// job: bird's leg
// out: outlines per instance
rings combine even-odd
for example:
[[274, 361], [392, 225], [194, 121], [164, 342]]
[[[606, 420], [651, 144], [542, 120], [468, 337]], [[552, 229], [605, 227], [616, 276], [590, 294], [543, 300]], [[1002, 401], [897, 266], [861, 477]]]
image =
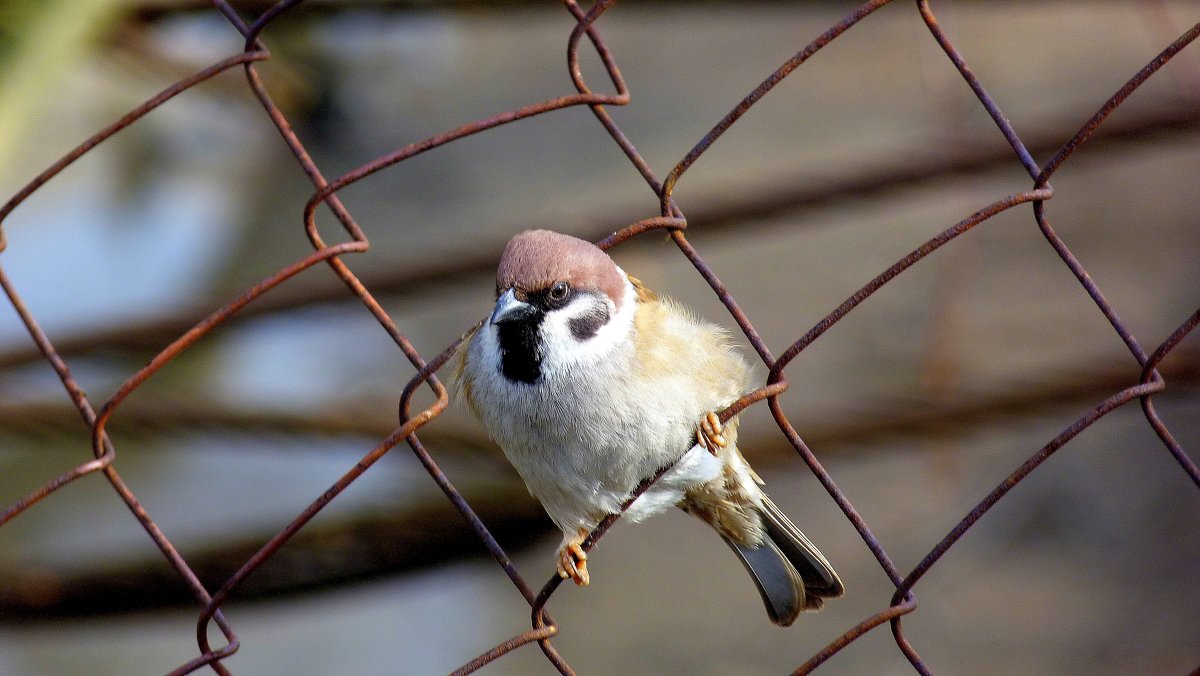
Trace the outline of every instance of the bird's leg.
[[706, 449], [713, 455], [717, 456], [720, 450], [729, 444], [723, 435], [724, 427], [715, 412], [709, 412], [697, 427], [696, 437], [699, 444]]
[[581, 545], [588, 535], [590, 530], [581, 527], [574, 537], [566, 537], [559, 550], [558, 557], [557, 572], [562, 579], [571, 579], [577, 586], [587, 586], [591, 581], [586, 567], [587, 555]]

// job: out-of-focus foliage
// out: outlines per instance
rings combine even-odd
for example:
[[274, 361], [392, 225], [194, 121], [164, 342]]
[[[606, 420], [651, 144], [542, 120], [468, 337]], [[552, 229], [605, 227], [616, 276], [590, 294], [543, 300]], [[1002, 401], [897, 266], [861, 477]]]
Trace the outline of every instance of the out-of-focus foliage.
[[68, 70], [87, 57], [94, 40], [107, 34], [112, 23], [129, 4], [131, 0], [7, 0], [0, 3], [0, 130], [0, 181], [8, 177], [15, 155], [20, 151], [20, 143], [39, 114], [52, 104], [55, 85]]

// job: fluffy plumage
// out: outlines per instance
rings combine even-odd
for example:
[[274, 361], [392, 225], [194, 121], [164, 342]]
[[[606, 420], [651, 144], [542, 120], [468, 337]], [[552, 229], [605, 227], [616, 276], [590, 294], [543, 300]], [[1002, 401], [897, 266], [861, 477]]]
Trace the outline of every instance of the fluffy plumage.
[[581, 584], [587, 584], [586, 557], [577, 544], [607, 514], [615, 513], [638, 483], [664, 466], [676, 464], [632, 505], [623, 517], [634, 522], [675, 505], [709, 523], [735, 551], [753, 577], [773, 622], [787, 626], [802, 610], [820, 608], [822, 598], [842, 595], [842, 584], [826, 560], [762, 492], [759, 479], [738, 450], [736, 417], [721, 430], [725, 448], [697, 443], [699, 423], [752, 388], [750, 370], [725, 332], [669, 299], [659, 299], [591, 243], [541, 229], [519, 233], [507, 246], [497, 271], [497, 308], [465, 347], [457, 375], [464, 398], [564, 535], [558, 570]]

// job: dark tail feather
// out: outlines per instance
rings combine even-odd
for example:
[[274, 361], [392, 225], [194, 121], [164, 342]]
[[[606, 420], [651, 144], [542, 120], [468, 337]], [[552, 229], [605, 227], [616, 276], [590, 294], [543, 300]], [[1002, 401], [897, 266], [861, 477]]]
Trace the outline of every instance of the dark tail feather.
[[789, 626], [804, 610], [819, 610], [823, 604], [823, 599], [841, 596], [844, 592], [843, 584], [827, 560], [807, 538], [769, 499], [764, 497], [762, 513], [766, 535], [760, 547], [752, 548], [723, 536], [747, 569], [760, 593], [771, 621], [780, 626]]
[[772, 622], [780, 626], [789, 626], [807, 606], [804, 585], [797, 572], [771, 540], [765, 540], [758, 548], [750, 548], [727, 537], [722, 536], [742, 562], [752, 578], [764, 602], [768, 614]]
[[783, 554], [796, 569], [803, 581], [807, 596], [817, 604], [811, 608], [820, 608], [820, 598], [834, 598], [842, 596], [845, 590], [842, 582], [828, 561], [808, 539], [779, 509], [770, 499], [764, 496], [762, 512], [768, 538], [781, 550]]

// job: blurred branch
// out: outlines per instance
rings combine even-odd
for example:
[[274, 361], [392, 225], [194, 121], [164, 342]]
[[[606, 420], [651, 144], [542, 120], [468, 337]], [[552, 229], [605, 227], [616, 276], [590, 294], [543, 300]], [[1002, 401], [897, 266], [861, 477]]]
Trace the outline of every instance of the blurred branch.
[[[481, 9], [492, 11], [512, 6], [528, 6], [556, 9], [555, 3], [548, 3], [544, 0], [307, 0], [302, 7], [308, 11], [324, 13], [358, 9], [393, 10], [413, 10]], [[154, 20], [166, 15], [184, 12], [195, 12], [211, 9], [211, 3], [204, 0], [140, 0], [137, 4], [137, 16], [145, 20]], [[260, 15], [279, 0], [241, 0], [232, 4], [245, 16]], [[736, 0], [687, 0], [686, 4], [743, 5], [749, 2], [756, 4], [790, 4], [793, 0]], [[656, 0], [656, 4], [683, 4], [684, 0]]]
[[[1043, 413], [1053, 407], [1089, 405], [1131, 384], [1139, 373], [1129, 365], [1108, 360], [1090, 365], [1045, 373], [1037, 382], [1011, 382], [979, 396], [946, 398], [936, 394], [929, 398], [870, 402], [835, 419], [823, 418], [801, 422], [800, 429], [808, 444], [829, 450], [870, 450], [873, 439], [943, 435], [996, 424], [1000, 420]], [[193, 397], [176, 399], [160, 397], [129, 401], [120, 411], [120, 430], [135, 430], [139, 436], [177, 434], [184, 431], [229, 431], [291, 435], [348, 434], [381, 437], [389, 434], [397, 423], [390, 415], [374, 418], [363, 412], [386, 410], [376, 402], [345, 402], [341, 410], [262, 412], [202, 402]], [[57, 434], [80, 427], [78, 412], [67, 403], [0, 405], [0, 427], [9, 433], [26, 435]], [[492, 458], [497, 456], [494, 445], [485, 436], [433, 425], [419, 434], [431, 446], [447, 452]], [[1200, 387], [1200, 351], [1179, 348], [1158, 369], [1172, 389]], [[792, 447], [774, 434], [754, 441], [754, 462], [786, 461], [794, 458]]]
[[[248, 599], [292, 593], [389, 574], [433, 567], [466, 557], [488, 555], [474, 533], [451, 504], [440, 497], [406, 510], [381, 511], [336, 523], [316, 522], [298, 534], [240, 587], [237, 598]], [[176, 574], [161, 558], [150, 555], [144, 560], [104, 568], [104, 561], [83, 561], [78, 569], [64, 570], [30, 566], [0, 572], [6, 584], [0, 586], [0, 623], [126, 612], [167, 606], [194, 605], [195, 601]], [[538, 504], [518, 481], [510, 487], [492, 489], [489, 493], [468, 495], [472, 506], [498, 540], [511, 550], [530, 543], [532, 537], [555, 529]], [[211, 547], [188, 552], [190, 565], [208, 589], [216, 589], [260, 548], [270, 534], [242, 532]]]
[[[689, 236], [702, 238], [717, 231], [724, 233], [756, 226], [762, 219], [872, 192], [925, 183], [943, 182], [950, 176], [1017, 166], [1012, 152], [997, 135], [994, 143], [971, 143], [965, 152], [947, 157], [943, 146], [935, 143], [925, 154], [913, 151], [852, 175], [814, 177], [808, 174], [787, 176], [773, 182], [757, 182], [751, 186], [735, 186], [724, 195], [689, 208]], [[414, 296], [431, 289], [462, 283], [465, 276], [491, 277], [503, 242], [498, 240], [493, 248], [482, 246], [422, 265], [392, 266], [389, 270], [360, 274], [363, 283], [379, 298]], [[159, 349], [224, 301], [212, 299], [189, 308], [145, 319], [123, 321], [119, 326], [55, 339], [56, 348], [64, 358], [101, 349]], [[1161, 139], [1166, 135], [1194, 133], [1200, 126], [1200, 110], [1191, 104], [1154, 110], [1129, 111], [1101, 127], [1087, 149], [1089, 153], [1105, 152], [1126, 144]], [[274, 290], [240, 312], [241, 319], [330, 303], [349, 303], [344, 286], [324, 278], [315, 284], [299, 277], [293, 284]], [[614, 208], [581, 228], [582, 236], [599, 239], [625, 223], [632, 214], [645, 213], [645, 203]], [[1077, 120], [1027, 133], [1028, 146], [1033, 155], [1047, 157], [1059, 148]], [[0, 351], [0, 370], [40, 360], [42, 355], [31, 344]], [[511, 230], [539, 227], [558, 228], [565, 219], [555, 218], [543, 223], [527, 223]]]
[[[305, 529], [243, 584], [238, 597], [249, 599], [287, 594], [389, 574], [428, 568], [466, 557], [487, 555], [476, 536], [449, 502], [437, 497], [414, 507], [377, 508], [334, 523], [318, 522]], [[837, 422], [802, 424], [805, 439], [825, 455], [831, 450], [870, 450], [872, 439], [954, 434], [992, 425], [1012, 417], [1044, 414], [1053, 407], [1085, 406], [1128, 385], [1136, 370], [1108, 366], [1057, 374], [1042, 384], [1013, 386], [1010, 390], [966, 401], [935, 406], [917, 402], [892, 402]], [[106, 567], [104, 561], [85, 561], [71, 571], [26, 565], [17, 570], [0, 570], [0, 623], [134, 611], [195, 602], [163, 561], [150, 556], [145, 561]], [[360, 415], [343, 414], [311, 415], [268, 414], [216, 408], [181, 408], [173, 403], [132, 403], [121, 412], [124, 424], [165, 432], [197, 427], [297, 434], [341, 432], [386, 435], [384, 424], [364, 424]], [[467, 496], [471, 504], [506, 549], [517, 550], [553, 529], [541, 508], [516, 478], [509, 484], [496, 482], [485, 492]], [[241, 532], [235, 537], [189, 552], [189, 563], [210, 589], [220, 585], [261, 546], [267, 534]], [[66, 424], [78, 425], [73, 409], [57, 406], [0, 406], [0, 426], [18, 432], [43, 426], [60, 432]], [[1200, 351], [1178, 351], [1160, 368], [1172, 391], [1200, 387]], [[420, 435], [438, 451], [467, 452], [490, 461], [497, 456], [487, 440], [457, 436], [431, 428]], [[755, 464], [794, 461], [794, 449], [773, 437], [752, 441]]]

